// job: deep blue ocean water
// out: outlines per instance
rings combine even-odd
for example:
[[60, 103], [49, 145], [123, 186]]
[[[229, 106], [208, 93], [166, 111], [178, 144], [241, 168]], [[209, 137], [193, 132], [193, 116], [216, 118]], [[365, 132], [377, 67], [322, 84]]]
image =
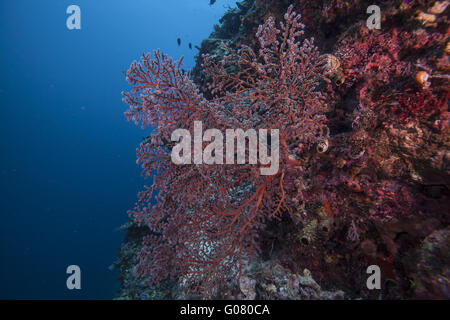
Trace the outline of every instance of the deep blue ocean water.
[[[126, 211], [133, 207], [137, 193], [145, 183], [136, 164], [135, 149], [148, 130], [141, 130], [122, 116], [127, 107], [122, 101], [121, 91], [129, 89], [122, 73], [144, 52], [150, 52], [158, 48], [176, 59], [184, 55], [185, 68], [192, 68], [197, 50], [188, 48], [188, 42], [198, 46], [205, 39], [226, 10], [226, 5], [234, 6], [234, 0], [219, 0], [211, 7], [208, 0], [38, 0], [0, 0], [0, 204], [1, 212], [0, 235], [0, 299], [112, 299], [119, 286], [115, 272], [107, 269], [117, 258], [117, 249], [124, 235], [115, 229], [127, 221]], [[81, 290], [67, 290], [66, 285], [66, 267], [73, 264], [79, 265], [82, 273]], [[81, 30], [68, 30], [66, 26], [66, 8], [73, 3], [81, 8]], [[181, 47], [177, 43], [178, 36], [182, 40]]]

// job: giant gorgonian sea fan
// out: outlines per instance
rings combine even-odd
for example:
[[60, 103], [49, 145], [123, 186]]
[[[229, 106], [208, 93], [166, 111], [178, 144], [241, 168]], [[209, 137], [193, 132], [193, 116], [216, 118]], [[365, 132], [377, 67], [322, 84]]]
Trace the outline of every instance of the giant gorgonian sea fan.
[[[137, 155], [145, 176], [153, 178], [153, 184], [138, 194], [139, 199], [134, 210], [129, 213], [137, 224], [148, 226], [152, 234], [144, 240], [136, 271], [138, 276], [146, 278], [150, 285], [158, 285], [162, 280], [173, 279], [187, 283], [190, 288], [208, 293], [225, 281], [240, 276], [242, 262], [259, 253], [258, 235], [269, 219], [277, 217], [284, 213], [292, 213], [293, 200], [288, 197], [302, 168], [302, 153], [314, 143], [328, 136], [323, 100], [317, 89], [323, 69], [323, 62], [313, 41], [302, 39], [304, 26], [300, 21], [300, 16], [290, 6], [278, 29], [272, 16], [258, 29], [259, 48], [256, 52], [246, 45], [235, 51], [227, 47], [228, 53], [220, 62], [204, 55], [203, 69], [209, 79], [212, 99], [208, 100], [203, 97], [189, 75], [181, 70], [182, 61], [174, 62], [166, 55], [155, 50], [153, 57], [144, 53], [140, 62], [133, 62], [126, 76], [133, 90], [124, 94], [124, 101], [130, 106], [125, 116], [137, 124], [153, 127], [152, 134], [140, 145]], [[170, 154], [174, 144], [171, 140], [171, 133], [177, 129], [186, 129], [193, 133], [194, 121], [202, 121], [203, 127], [224, 130], [231, 128], [252, 129], [278, 129], [280, 145], [279, 171], [272, 175], [262, 176], [259, 169], [264, 164], [199, 164], [177, 165], [172, 162]]]

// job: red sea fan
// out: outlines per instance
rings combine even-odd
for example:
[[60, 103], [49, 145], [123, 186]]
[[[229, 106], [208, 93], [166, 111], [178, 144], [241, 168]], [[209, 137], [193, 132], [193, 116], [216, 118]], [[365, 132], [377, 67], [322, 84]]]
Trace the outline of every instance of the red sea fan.
[[404, 93], [404, 94], [398, 98], [399, 104], [396, 110], [401, 121], [405, 122], [411, 118], [425, 118], [435, 113], [438, 117], [447, 110], [448, 106], [449, 90], [444, 90], [441, 96], [436, 95], [430, 90], [416, 90], [415, 93], [412, 89]]
[[[302, 40], [303, 26], [291, 5], [278, 30], [272, 17], [259, 27], [257, 35], [260, 43], [258, 54], [248, 47], [242, 47], [238, 52], [231, 52], [219, 63], [205, 56], [204, 70], [211, 78], [211, 92], [216, 95], [210, 102], [201, 95], [187, 74], [181, 71], [181, 64], [156, 51], [152, 60], [149, 55], [143, 55], [141, 63], [133, 63], [126, 76], [133, 90], [124, 94], [124, 100], [130, 107], [126, 114], [127, 118], [144, 127], [150, 125], [154, 127], [153, 133], [142, 144], [137, 154], [146, 176], [153, 176], [154, 184], [139, 194], [139, 200], [131, 215], [137, 223], [148, 226], [153, 235], [144, 240], [136, 272], [138, 276], [147, 278], [149, 284], [157, 285], [163, 280], [170, 278], [186, 283], [192, 290], [199, 289], [209, 294], [229, 277], [240, 276], [241, 262], [259, 252], [258, 235], [268, 219], [290, 210], [286, 193], [299, 173], [301, 161], [296, 158], [313, 143], [328, 136], [323, 100], [317, 89], [321, 76], [323, 63], [312, 40]], [[262, 176], [260, 170], [264, 164], [214, 165], [198, 164], [176, 165], [169, 160], [172, 146], [171, 133], [180, 128], [193, 132], [194, 121], [202, 121], [204, 126], [224, 131], [229, 128], [256, 129], [277, 129], [280, 133], [280, 155], [278, 171], [272, 175]]]
[[286, 136], [304, 137], [303, 142], [307, 143], [314, 142], [317, 138], [327, 135], [325, 122], [323, 97], [316, 89], [323, 70], [324, 61], [320, 57], [317, 49], [313, 44], [313, 39], [298, 41], [302, 38], [304, 25], [300, 21], [300, 16], [293, 11], [292, 5], [284, 16], [285, 21], [280, 23], [280, 29], [276, 28], [274, 19], [270, 16], [265, 23], [258, 28], [257, 36], [260, 47], [257, 53], [250, 47], [244, 46], [236, 53], [231, 52], [221, 61], [217, 63], [208, 56], [204, 57], [204, 70], [211, 80], [210, 89], [212, 93], [217, 95], [214, 102], [225, 107], [233, 104], [234, 115], [242, 123], [255, 127], [278, 128]]

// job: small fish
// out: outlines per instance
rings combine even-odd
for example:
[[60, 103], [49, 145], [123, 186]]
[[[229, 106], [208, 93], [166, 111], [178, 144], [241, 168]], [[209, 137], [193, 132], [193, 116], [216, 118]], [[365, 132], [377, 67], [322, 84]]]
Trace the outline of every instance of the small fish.
[[181, 44], [181, 40], [182, 39], [178, 38], [177, 39], [178, 46], [182, 45]]
[[210, 0], [210, 5], [213, 5], [216, 1], [217, 0]]
[[192, 43], [189, 43], [189, 49], [192, 49]]
[[200, 51], [201, 51], [201, 48], [199, 46], [195, 46], [196, 49]]

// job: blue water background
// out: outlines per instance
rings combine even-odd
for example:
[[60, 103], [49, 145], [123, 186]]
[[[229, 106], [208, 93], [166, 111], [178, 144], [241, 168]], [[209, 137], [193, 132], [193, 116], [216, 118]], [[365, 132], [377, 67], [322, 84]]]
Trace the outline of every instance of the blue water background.
[[[235, 6], [235, 1], [219, 0], [211, 7], [208, 0], [27, 0], [0, 0], [0, 204], [1, 212], [0, 235], [0, 299], [109, 299], [114, 297], [119, 285], [114, 272], [107, 269], [117, 258], [117, 249], [124, 235], [115, 229], [127, 221], [126, 211], [133, 207], [137, 193], [145, 183], [135, 162], [135, 148], [147, 133], [126, 120], [123, 114], [127, 107], [122, 103], [121, 91], [129, 89], [122, 73], [143, 52], [150, 52], [157, 48], [177, 59], [184, 54], [185, 68], [193, 68], [196, 49], [189, 50], [188, 43], [199, 45], [210, 33], [226, 9], [225, 5]], [[80, 265], [82, 273], [82, 289], [69, 291], [66, 287], [66, 267], [71, 264]], [[73, 3], [81, 7], [82, 30], [68, 30], [66, 26], [66, 8]], [[182, 41], [181, 47], [176, 44], [178, 36]]]

